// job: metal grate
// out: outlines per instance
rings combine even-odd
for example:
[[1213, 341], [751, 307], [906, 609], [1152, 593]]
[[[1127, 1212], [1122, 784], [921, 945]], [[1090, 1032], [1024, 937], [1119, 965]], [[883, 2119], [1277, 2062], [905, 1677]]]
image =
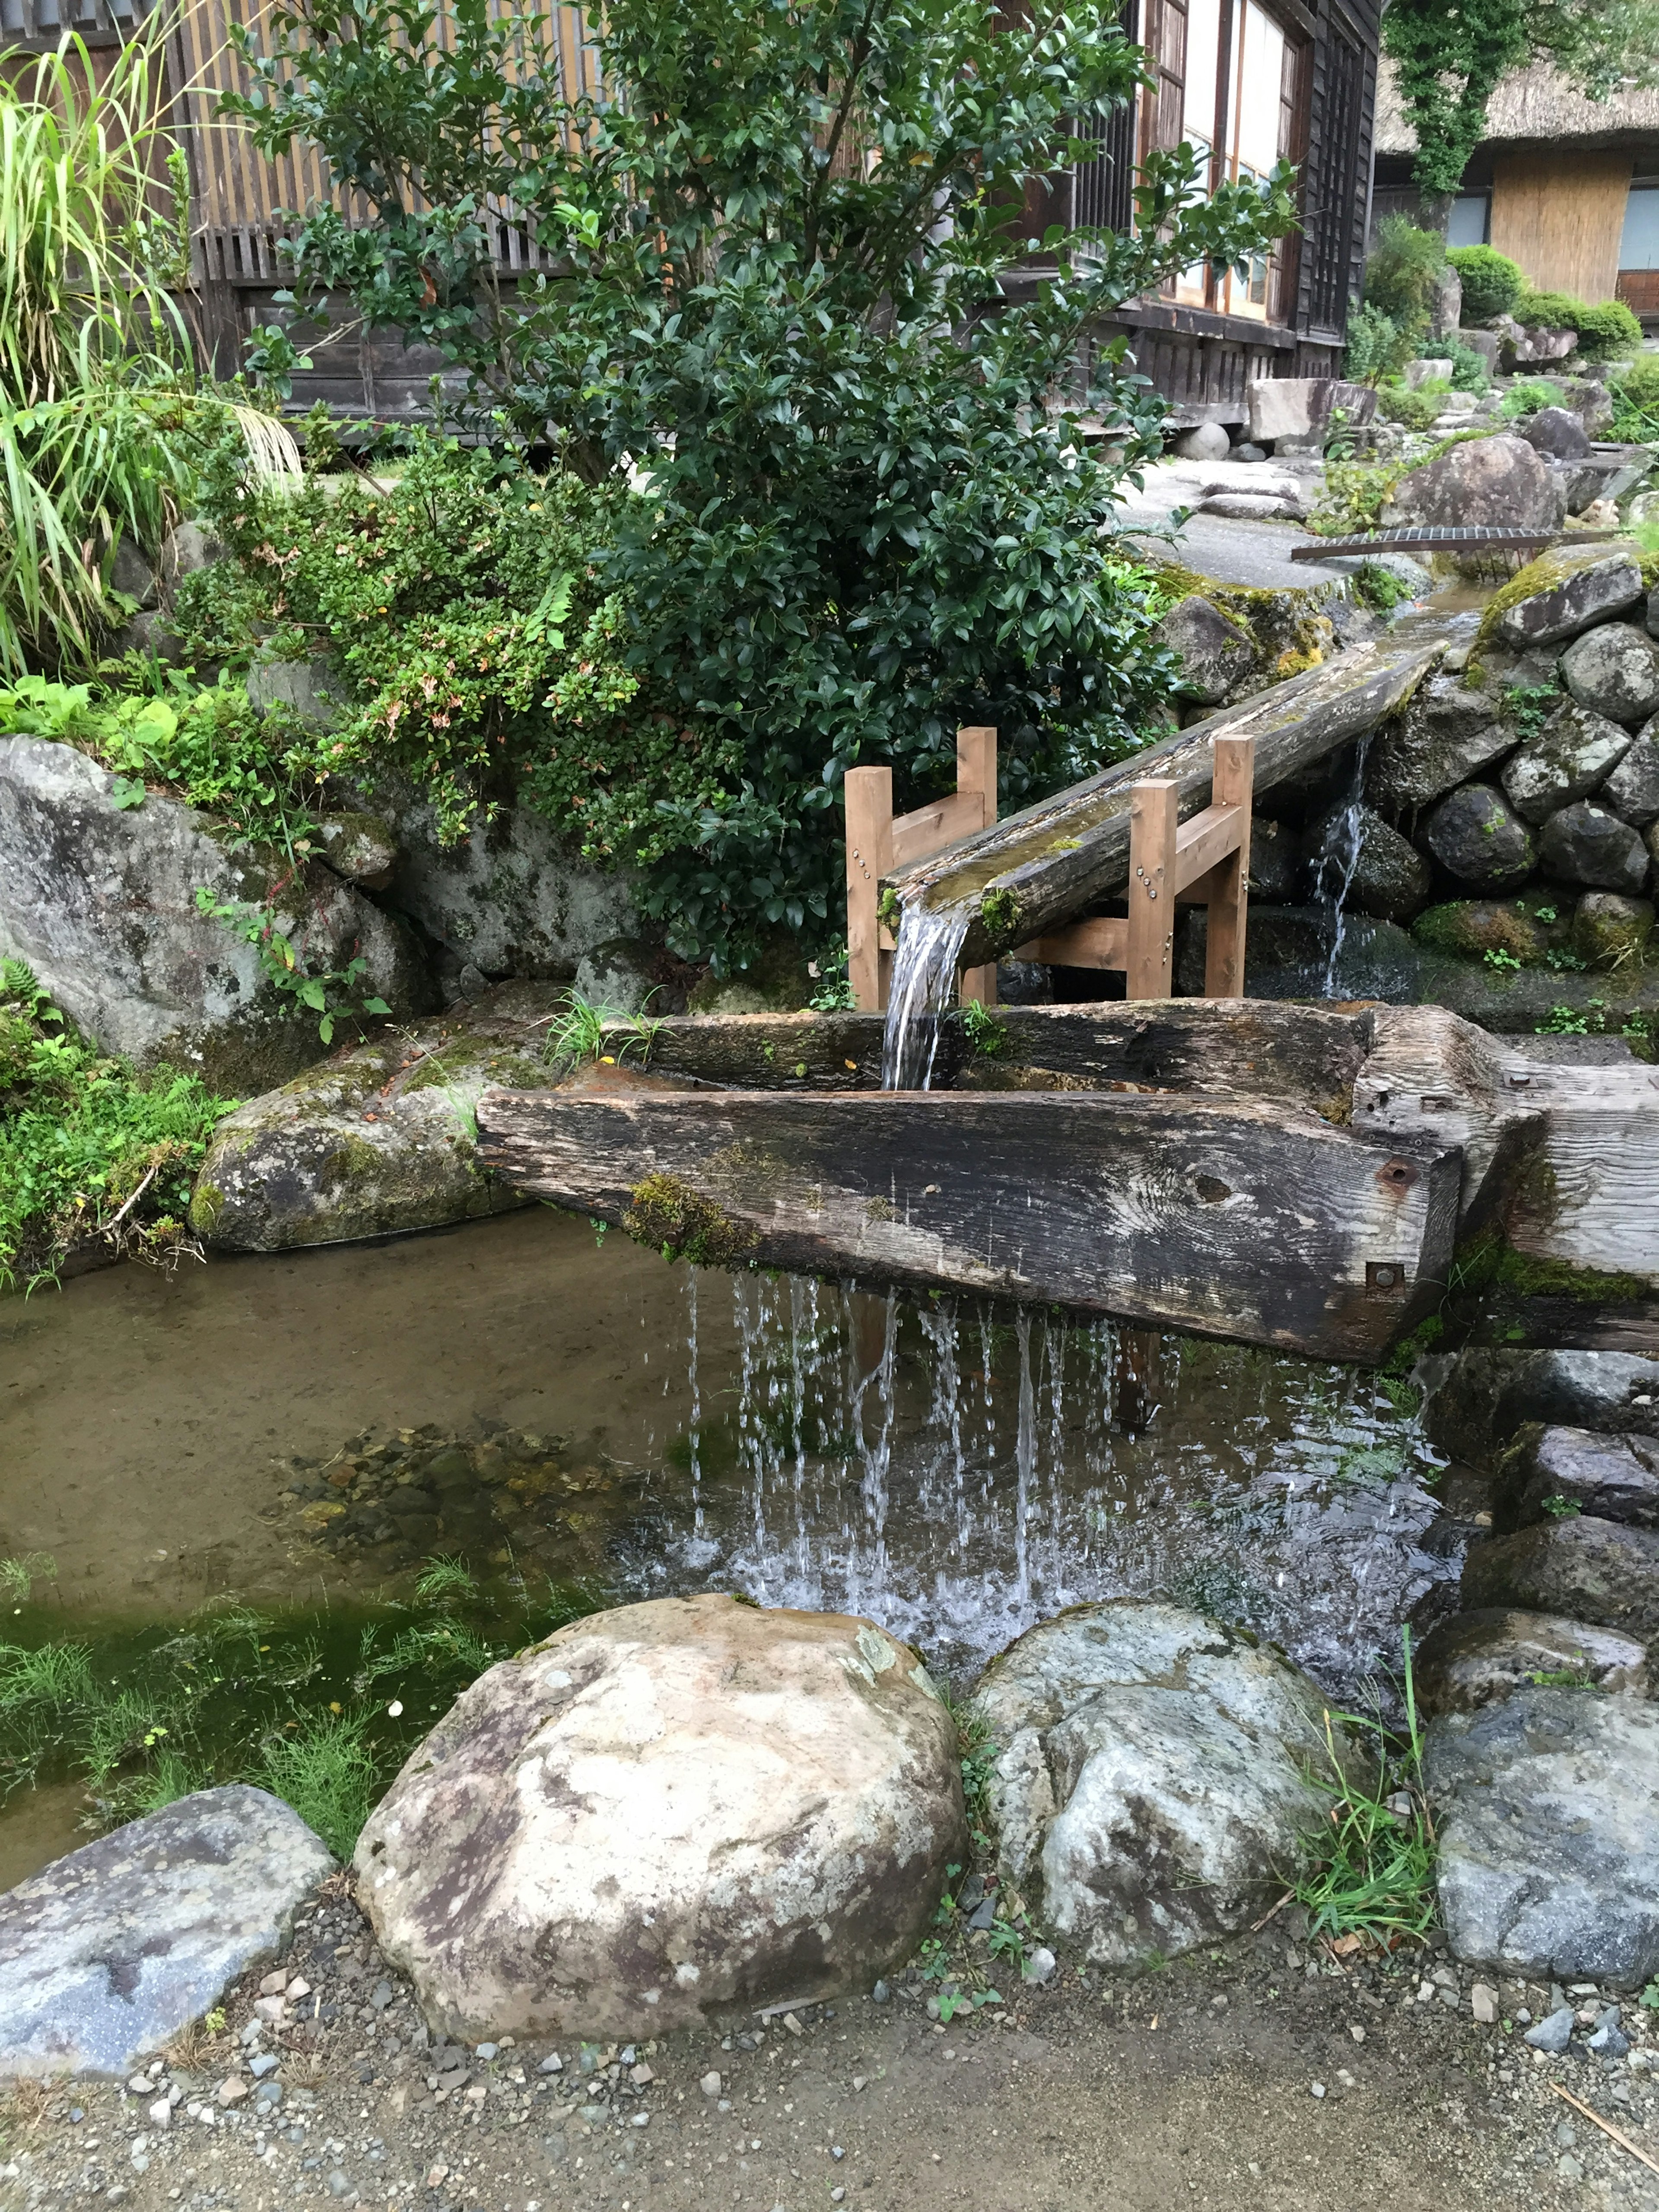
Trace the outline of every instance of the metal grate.
[[1322, 538], [1291, 548], [1291, 561], [1317, 562], [1333, 556], [1407, 550], [1480, 551], [1539, 547], [1570, 538], [1573, 544], [1613, 539], [1622, 533], [1613, 529], [1526, 530], [1499, 526], [1420, 526], [1376, 532]]

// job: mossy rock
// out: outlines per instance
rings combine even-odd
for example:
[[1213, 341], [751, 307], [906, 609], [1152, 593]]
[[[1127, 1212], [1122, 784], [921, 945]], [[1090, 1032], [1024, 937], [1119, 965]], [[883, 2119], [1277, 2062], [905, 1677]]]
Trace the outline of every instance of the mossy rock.
[[1552, 949], [1565, 945], [1569, 933], [1565, 923], [1558, 919], [1545, 921], [1536, 908], [1519, 900], [1474, 900], [1452, 902], [1430, 908], [1412, 923], [1412, 935], [1423, 945], [1471, 959], [1486, 961], [1497, 969], [1510, 962], [1528, 966], [1542, 963]]

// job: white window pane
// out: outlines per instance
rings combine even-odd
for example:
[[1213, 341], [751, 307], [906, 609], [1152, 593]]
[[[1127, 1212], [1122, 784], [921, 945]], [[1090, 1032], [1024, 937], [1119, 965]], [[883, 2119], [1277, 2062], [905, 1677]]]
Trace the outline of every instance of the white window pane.
[[1184, 109], [1184, 136], [1194, 143], [1207, 146], [1213, 137], [1219, 57], [1220, 0], [1189, 0], [1188, 10]]
[[1488, 194], [1464, 194], [1454, 199], [1449, 213], [1447, 234], [1448, 246], [1457, 247], [1483, 245], [1487, 240]]
[[1628, 197], [1618, 265], [1622, 269], [1645, 270], [1659, 269], [1659, 185], [1632, 186]]
[[1238, 103], [1237, 153], [1240, 166], [1265, 174], [1277, 161], [1285, 40], [1278, 27], [1253, 0], [1245, 0]]

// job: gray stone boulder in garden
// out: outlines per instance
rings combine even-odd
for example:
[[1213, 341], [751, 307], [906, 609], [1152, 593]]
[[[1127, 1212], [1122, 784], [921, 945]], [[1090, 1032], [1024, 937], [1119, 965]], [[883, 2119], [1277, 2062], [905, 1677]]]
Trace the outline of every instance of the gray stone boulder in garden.
[[1560, 642], [1633, 607], [1644, 599], [1645, 591], [1637, 556], [1626, 548], [1609, 552], [1599, 547], [1553, 551], [1522, 574], [1537, 572], [1537, 587], [1504, 605], [1494, 625], [1498, 641], [1517, 650]]
[[1273, 904], [1286, 903], [1295, 896], [1300, 869], [1298, 834], [1280, 823], [1256, 817], [1252, 821], [1249, 888], [1250, 897]]
[[126, 2075], [209, 2011], [235, 1979], [277, 1953], [290, 1935], [295, 1911], [334, 1867], [326, 1845], [287, 1805], [261, 1790], [239, 1784], [192, 1794], [80, 1848], [0, 1897], [0, 2078]]
[[1569, 691], [1583, 705], [1615, 722], [1629, 725], [1644, 721], [1659, 705], [1659, 646], [1643, 628], [1623, 623], [1608, 623], [1591, 629], [1576, 639], [1561, 656], [1560, 675]]
[[1595, 791], [1621, 759], [1632, 742], [1629, 732], [1614, 721], [1573, 700], [1563, 700], [1540, 730], [1514, 753], [1501, 773], [1502, 786], [1517, 813], [1531, 823], [1540, 824], [1560, 808]]
[[1646, 957], [1655, 927], [1655, 908], [1651, 900], [1631, 898], [1614, 892], [1590, 891], [1583, 896], [1574, 914], [1571, 933], [1574, 951], [1593, 966], [1612, 968], [1629, 963], [1639, 968]]
[[330, 658], [320, 653], [303, 659], [256, 661], [248, 670], [245, 685], [251, 703], [261, 711], [281, 706], [295, 719], [319, 731], [333, 728], [349, 709], [349, 689]]
[[1206, 422], [1196, 425], [1181, 433], [1173, 441], [1171, 451], [1176, 458], [1200, 460], [1226, 459], [1231, 451], [1231, 440], [1225, 428], [1221, 424]]
[[236, 1109], [217, 1125], [198, 1176], [190, 1208], [191, 1226], [212, 1249], [276, 1251], [404, 1232], [486, 1216], [533, 1202], [485, 1170], [477, 1156], [473, 1112], [483, 1089], [496, 1085], [520, 1090], [550, 1087], [559, 1078], [544, 1057], [545, 1022], [557, 994], [550, 985], [508, 984], [487, 994], [476, 1007], [459, 1005], [448, 1014], [340, 1054]]
[[1182, 687], [1188, 695], [1204, 705], [1220, 704], [1235, 688], [1255, 672], [1261, 654], [1248, 629], [1201, 594], [1194, 593], [1182, 600], [1160, 619], [1152, 635], [1181, 658]]
[[398, 856], [397, 838], [390, 825], [377, 816], [358, 811], [325, 815], [318, 823], [318, 836], [329, 867], [344, 880], [372, 888], [383, 888], [390, 882]]
[[1472, 1607], [1505, 1607], [1549, 1613], [1618, 1630], [1645, 1644], [1659, 1638], [1659, 1532], [1581, 1515], [1547, 1520], [1470, 1547], [1460, 1584], [1464, 1601]]
[[1602, 804], [1635, 828], [1644, 830], [1659, 820], [1659, 718], [1638, 733], [1606, 781], [1600, 794]]
[[1499, 718], [1495, 701], [1481, 690], [1468, 688], [1456, 678], [1437, 675], [1419, 688], [1403, 713], [1376, 732], [1367, 762], [1366, 792], [1376, 805], [1401, 811], [1424, 806], [1483, 770], [1513, 748], [1516, 741], [1515, 730]]
[[685, 991], [677, 983], [662, 981], [659, 971], [662, 963], [661, 949], [647, 939], [623, 937], [597, 946], [585, 954], [577, 969], [574, 989], [590, 1005], [611, 1009], [619, 1013], [658, 1018], [685, 1012]]
[[410, 1975], [427, 2018], [453, 2035], [629, 2037], [659, 2034], [775, 2001], [816, 2002], [862, 1990], [908, 1956], [932, 1919], [950, 1867], [963, 1862], [966, 1837], [955, 1724], [915, 1654], [866, 1620], [758, 1607], [714, 1595], [632, 1605], [580, 1620], [479, 1678], [413, 1755], [364, 1829], [356, 1856], [360, 1895], [386, 1956]]
[[1334, 899], [1341, 893], [1347, 906], [1373, 917], [1401, 923], [1408, 922], [1430, 900], [1433, 880], [1431, 867], [1414, 847], [1370, 806], [1334, 806], [1309, 825], [1303, 847], [1311, 874], [1311, 893], [1316, 898]]
[[1648, 879], [1650, 855], [1642, 836], [1616, 816], [1589, 800], [1581, 800], [1552, 815], [1543, 826], [1539, 842], [1540, 862], [1547, 872], [1566, 881], [1632, 895], [1641, 893]]
[[284, 855], [237, 844], [209, 817], [158, 791], [136, 795], [74, 746], [31, 737], [0, 738], [0, 951], [26, 960], [64, 1011], [102, 1047], [147, 1065], [163, 1060], [193, 1068], [217, 1087], [246, 1092], [281, 1082], [321, 1055], [318, 1017], [270, 981], [253, 947], [197, 907], [199, 889], [221, 903], [266, 906], [313, 973], [343, 970], [355, 956], [367, 963], [355, 993], [383, 999], [400, 1019], [426, 1010], [434, 994], [414, 933], [314, 860], [296, 872]]
[[1425, 1371], [1430, 1386], [1423, 1413], [1425, 1434], [1437, 1450], [1480, 1468], [1492, 1465], [1522, 1423], [1530, 1421], [1580, 1427], [1604, 1434], [1650, 1433], [1659, 1425], [1659, 1358], [1637, 1353], [1570, 1350], [1531, 1350], [1479, 1346], [1430, 1363]]
[[1468, 783], [1452, 791], [1435, 806], [1425, 826], [1424, 835], [1431, 854], [1452, 874], [1480, 890], [1500, 890], [1519, 885], [1533, 872], [1536, 848], [1530, 831], [1499, 791], [1485, 783]]
[[1649, 1528], [1659, 1527], [1659, 1438], [1634, 1433], [1619, 1437], [1563, 1425], [1527, 1424], [1518, 1431], [1499, 1463], [1497, 1526], [1512, 1529], [1574, 1511]]
[[[1091, 1961], [1117, 1966], [1185, 1952], [1246, 1925], [1270, 1905], [1328, 1816], [1328, 1798], [1315, 1778], [1333, 1777], [1325, 1698], [1304, 1674], [1249, 1637], [1186, 1610], [1158, 1602], [1121, 1601], [1077, 1607], [1028, 1632], [988, 1668], [971, 1701], [997, 1748], [988, 1787], [1000, 1871], [1046, 1925], [1077, 1944]], [[1340, 1759], [1348, 1755], [1340, 1727], [1332, 1735]]]
[[1437, 1623], [1414, 1652], [1414, 1674], [1419, 1709], [1426, 1716], [1475, 1710], [1529, 1686], [1536, 1675], [1568, 1674], [1577, 1684], [1610, 1694], [1645, 1695], [1650, 1681], [1648, 1647], [1635, 1639], [1611, 1630], [1547, 1614], [1499, 1608], [1459, 1613]]
[[1540, 410], [1524, 426], [1520, 434], [1537, 453], [1555, 459], [1577, 460], [1589, 456], [1592, 443], [1577, 416], [1565, 408], [1552, 406]]
[[1452, 1952], [1461, 1960], [1539, 1980], [1585, 1978], [1620, 1988], [1641, 1986], [1659, 1970], [1659, 1707], [1646, 1699], [1605, 1697], [1587, 1690], [1528, 1686], [1470, 1713], [1451, 1713], [1432, 1722], [1426, 1734], [1424, 1778], [1437, 1823], [1438, 1902]]
[[1466, 441], [1398, 480], [1383, 521], [1553, 529], [1561, 520], [1559, 494], [1546, 463], [1522, 438], [1507, 434]]

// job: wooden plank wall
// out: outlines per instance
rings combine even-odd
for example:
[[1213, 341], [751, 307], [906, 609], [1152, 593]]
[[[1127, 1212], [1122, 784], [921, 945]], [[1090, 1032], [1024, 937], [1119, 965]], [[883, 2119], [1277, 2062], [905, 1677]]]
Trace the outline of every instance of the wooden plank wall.
[[1631, 149], [1542, 146], [1494, 152], [1491, 245], [1518, 262], [1536, 289], [1568, 291], [1594, 304], [1613, 298], [1618, 280], [1620, 246], [1633, 161]]

